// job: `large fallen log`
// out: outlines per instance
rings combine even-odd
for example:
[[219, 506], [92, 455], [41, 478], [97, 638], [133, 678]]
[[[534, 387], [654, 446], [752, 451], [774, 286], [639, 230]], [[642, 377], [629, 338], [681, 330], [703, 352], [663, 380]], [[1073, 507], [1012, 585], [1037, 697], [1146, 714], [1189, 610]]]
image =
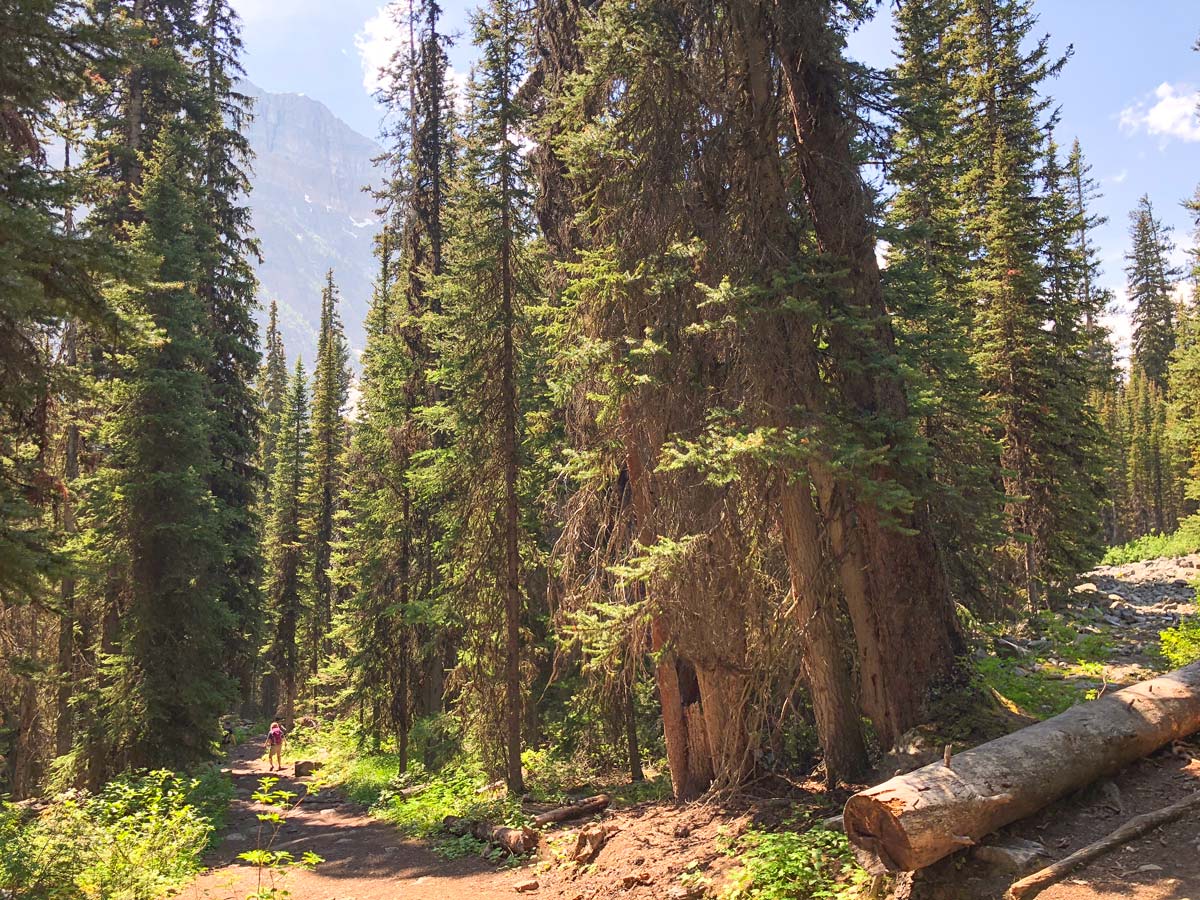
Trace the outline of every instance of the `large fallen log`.
[[1031, 814], [1059, 798], [1117, 770], [1173, 741], [1200, 731], [1200, 662], [1076, 707], [1057, 716], [969, 750], [853, 795], [844, 809], [844, 827], [849, 840], [867, 856], [865, 861], [892, 871], [911, 871], [926, 867], [962, 847], [971, 846], [988, 833]]
[[1196, 792], [1181, 800], [1163, 808], [1134, 817], [1100, 840], [1086, 846], [1064, 858], [1014, 883], [1005, 896], [1005, 900], [1020, 900], [1055, 883], [1080, 866], [1160, 826], [1176, 820], [1192, 809], [1200, 808], [1200, 792]]
[[583, 817], [600, 812], [607, 808], [610, 803], [610, 798], [607, 793], [585, 798], [571, 804], [542, 813], [533, 817], [532, 822], [535, 827], [542, 827], [548, 824], [561, 822]]

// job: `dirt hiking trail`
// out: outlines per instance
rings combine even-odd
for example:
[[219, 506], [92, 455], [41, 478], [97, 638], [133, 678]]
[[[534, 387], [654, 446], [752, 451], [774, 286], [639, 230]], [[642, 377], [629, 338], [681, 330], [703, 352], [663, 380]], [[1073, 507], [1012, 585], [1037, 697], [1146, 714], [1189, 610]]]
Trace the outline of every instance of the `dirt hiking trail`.
[[270, 810], [252, 799], [261, 779], [274, 774], [281, 775], [277, 789], [291, 791], [304, 800], [287, 817], [272, 849], [290, 851], [297, 858], [309, 850], [326, 860], [310, 871], [294, 867], [275, 883], [292, 900], [447, 900], [451, 898], [482, 898], [513, 894], [514, 872], [500, 871], [478, 857], [446, 861], [421, 844], [402, 837], [392, 825], [368, 816], [366, 810], [328, 789], [306, 796], [307, 780], [290, 778], [291, 765], [282, 773], [269, 772], [261, 741], [252, 741], [234, 749], [228, 761], [236, 792], [229, 808], [228, 823], [219, 846], [206, 861], [212, 868], [177, 896], [191, 900], [244, 900], [258, 888], [257, 870], [237, 859], [238, 854], [257, 847], [259, 823], [257, 815]]

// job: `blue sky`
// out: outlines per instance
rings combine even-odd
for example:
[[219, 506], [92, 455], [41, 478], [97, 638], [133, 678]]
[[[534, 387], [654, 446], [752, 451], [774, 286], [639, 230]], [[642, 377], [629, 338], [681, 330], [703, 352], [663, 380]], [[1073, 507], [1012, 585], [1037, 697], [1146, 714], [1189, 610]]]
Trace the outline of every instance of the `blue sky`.
[[[1110, 219], [1097, 235], [1105, 268], [1105, 283], [1122, 297], [1129, 212], [1144, 192], [1150, 196], [1160, 217], [1174, 228], [1177, 264], [1184, 263], [1183, 247], [1193, 241], [1191, 220], [1179, 203], [1200, 185], [1200, 121], [1195, 108], [1200, 96], [1200, 54], [1190, 50], [1200, 35], [1200, 4], [1195, 0], [1042, 0], [1037, 5], [1041, 31], [1051, 34], [1051, 47], [1061, 54], [1070, 44], [1075, 51], [1063, 74], [1046, 87], [1061, 108], [1060, 143], [1066, 146], [1078, 136], [1104, 193], [1099, 210]], [[323, 102], [352, 127], [369, 136], [377, 133], [380, 114], [370, 95], [375, 66], [386, 58], [394, 33], [381, 0], [233, 0], [244, 20], [245, 64], [249, 77], [265, 90], [303, 93]], [[866, 62], [882, 66], [892, 62], [891, 20], [886, 10], [851, 38], [851, 53]], [[450, 57], [457, 72], [467, 71], [472, 57], [467, 14], [472, 5], [458, 0], [444, 0], [444, 27], [459, 34]], [[1112, 323], [1120, 338], [1128, 325], [1120, 315]]]

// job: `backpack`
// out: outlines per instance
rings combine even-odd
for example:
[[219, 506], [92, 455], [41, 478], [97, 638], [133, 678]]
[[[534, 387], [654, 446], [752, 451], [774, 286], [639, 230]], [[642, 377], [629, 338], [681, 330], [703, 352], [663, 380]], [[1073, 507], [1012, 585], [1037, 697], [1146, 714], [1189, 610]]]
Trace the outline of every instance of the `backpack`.
[[282, 743], [283, 735], [282, 727], [276, 726], [271, 728], [268, 735], [269, 741], [274, 744], [278, 744]]

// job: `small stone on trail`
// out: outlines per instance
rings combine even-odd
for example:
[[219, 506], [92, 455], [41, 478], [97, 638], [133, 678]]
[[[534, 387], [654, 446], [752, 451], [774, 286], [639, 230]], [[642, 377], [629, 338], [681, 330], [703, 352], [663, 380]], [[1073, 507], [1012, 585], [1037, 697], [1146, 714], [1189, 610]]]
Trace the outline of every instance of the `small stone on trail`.
[[1039, 863], [1039, 859], [1049, 855], [1041, 843], [1018, 838], [1007, 838], [997, 843], [978, 846], [972, 851], [975, 858], [1001, 871], [1020, 874], [1033, 870]]
[[536, 879], [530, 878], [513, 883], [513, 890], [520, 893], [528, 893], [537, 891], [539, 887], [539, 883]]
[[1140, 873], [1162, 871], [1164, 867], [1154, 864], [1146, 864], [1139, 867], [1136, 871]]
[[247, 840], [246, 836], [238, 832], [232, 832], [226, 835], [225, 840], [231, 842], [241, 842]]
[[633, 874], [625, 875], [622, 879], [622, 885], [624, 889], [629, 889], [637, 885], [648, 885], [652, 883], [653, 879], [649, 872], [643, 871]]
[[690, 827], [685, 824], [675, 826], [674, 835], [677, 838], [687, 838], [690, 834]]
[[295, 764], [294, 777], [299, 778], [310, 776], [317, 771], [323, 768], [323, 763], [315, 761], [297, 761]]

